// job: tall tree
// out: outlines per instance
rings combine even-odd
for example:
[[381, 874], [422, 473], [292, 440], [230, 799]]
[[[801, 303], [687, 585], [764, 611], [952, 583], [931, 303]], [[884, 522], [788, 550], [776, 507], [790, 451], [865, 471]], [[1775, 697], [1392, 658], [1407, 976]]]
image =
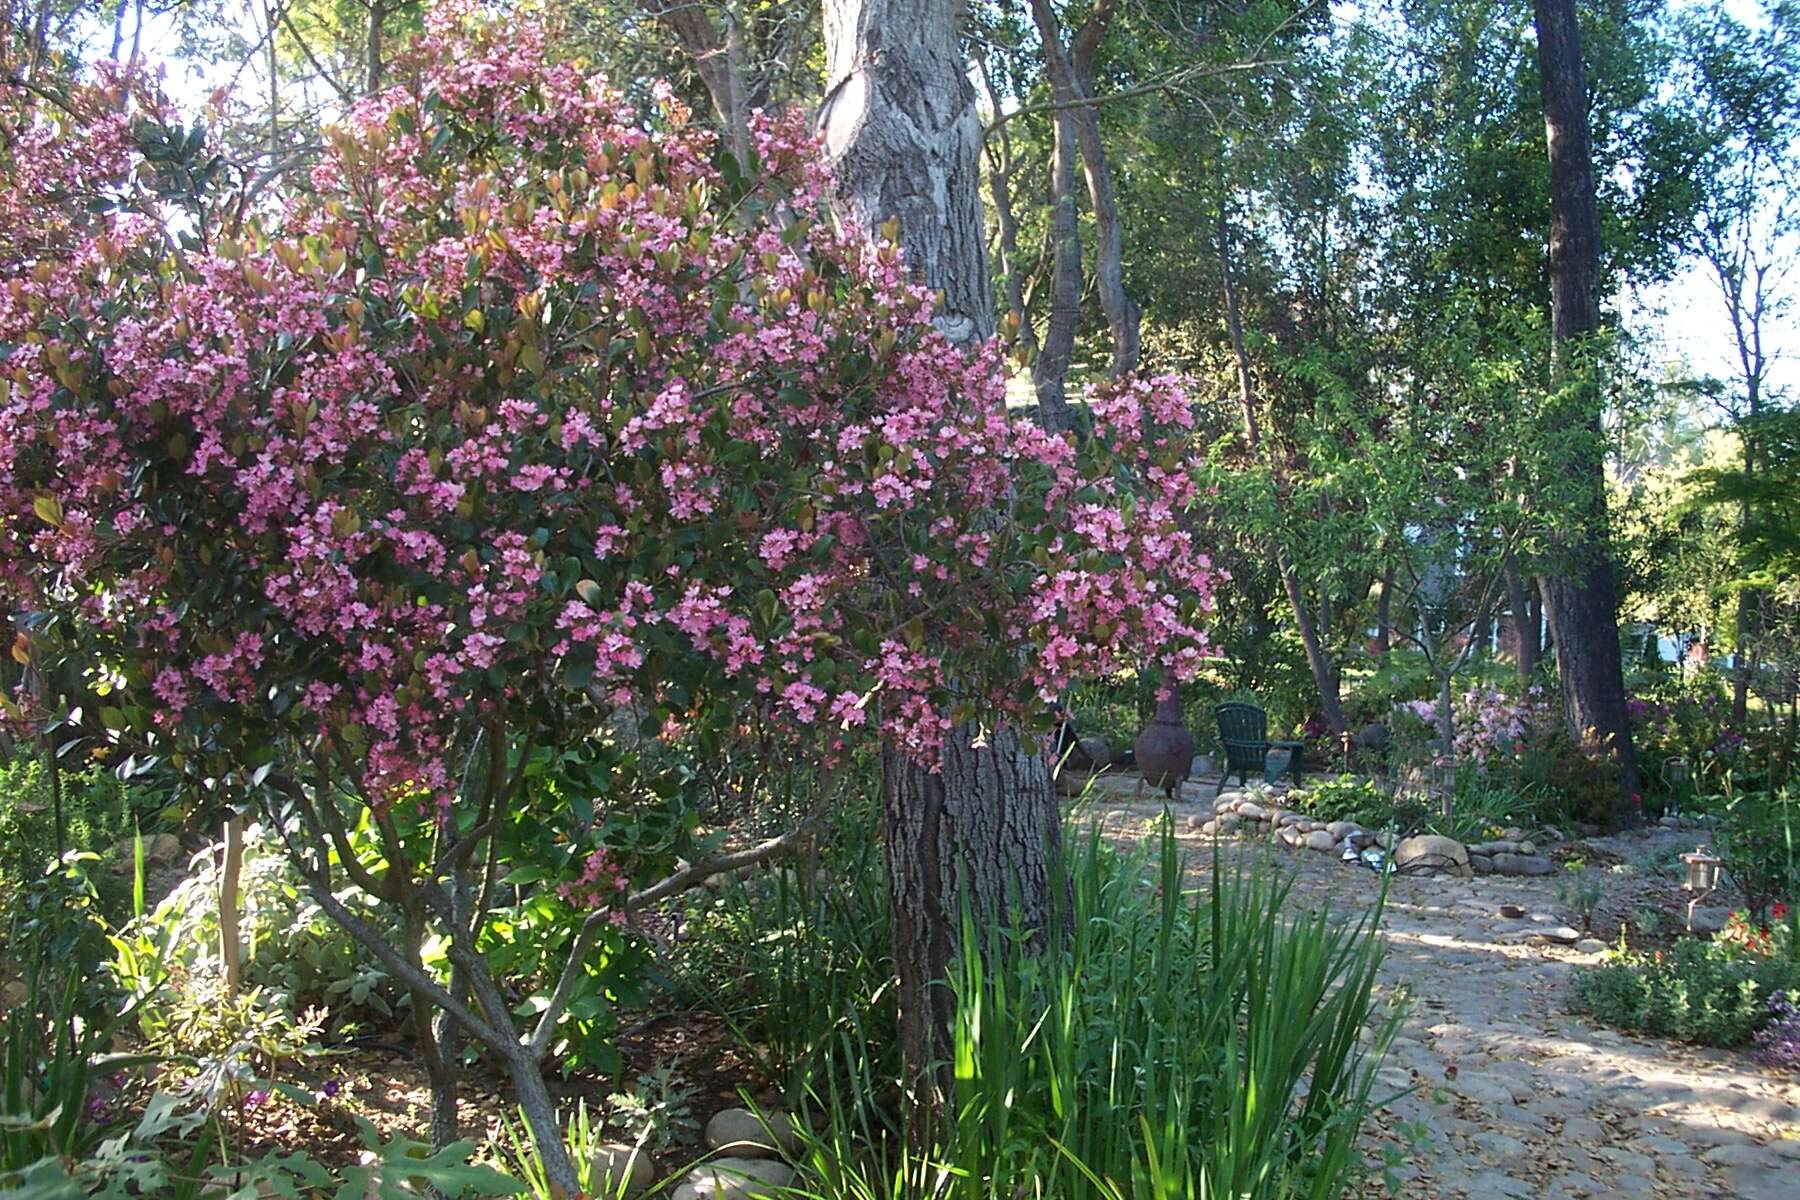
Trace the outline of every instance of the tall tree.
[[[915, 1137], [924, 1138], [946, 1109], [949, 1080], [948, 1034], [953, 1000], [946, 982], [958, 948], [965, 904], [978, 929], [992, 932], [1015, 924], [1047, 931], [1053, 910], [1052, 882], [1060, 841], [1059, 814], [1045, 757], [1026, 748], [1014, 730], [981, 731], [971, 721], [947, 737], [940, 763], [922, 763], [889, 753], [882, 764], [883, 821], [899, 986], [900, 1036]], [[839, 216], [871, 232], [893, 221], [911, 271], [942, 296], [936, 323], [953, 340], [967, 344], [992, 336], [994, 325], [980, 195], [980, 124], [959, 32], [963, 5], [957, 0], [827, 0], [824, 21], [829, 79], [818, 119], [836, 175]]]
[[1602, 394], [1590, 373], [1587, 350], [1600, 328], [1600, 235], [1589, 124], [1588, 94], [1574, 0], [1534, 0], [1540, 87], [1549, 162], [1550, 200], [1549, 258], [1552, 345], [1561, 381], [1577, 406], [1574, 416], [1585, 437], [1573, 444], [1565, 470], [1575, 491], [1586, 494], [1585, 525], [1563, 531], [1559, 550], [1565, 568], [1540, 578], [1545, 613], [1553, 635], [1566, 717], [1577, 735], [1604, 738], [1619, 764], [1621, 789], [1631, 795], [1639, 789], [1626, 705], [1618, 633], [1615, 572], [1606, 540], [1607, 519], [1601, 422]]
[[[1730, 333], [1736, 377], [1721, 403], [1741, 442], [1743, 477], [1752, 481], [1761, 468], [1759, 438], [1766, 412], [1782, 398], [1772, 394], [1770, 373], [1774, 360], [1773, 329], [1791, 310], [1794, 299], [1791, 276], [1800, 228], [1800, 208], [1791, 182], [1800, 150], [1800, 11], [1788, 2], [1766, 6], [1755, 29], [1722, 8], [1685, 12], [1678, 29], [1683, 102], [1703, 153], [1699, 208], [1689, 244], [1717, 288]], [[1745, 723], [1767, 591], [1746, 581], [1737, 587], [1732, 720]], [[1744, 488], [1739, 510], [1739, 529], [1749, 532], [1761, 519], [1752, 502], [1756, 487]]]

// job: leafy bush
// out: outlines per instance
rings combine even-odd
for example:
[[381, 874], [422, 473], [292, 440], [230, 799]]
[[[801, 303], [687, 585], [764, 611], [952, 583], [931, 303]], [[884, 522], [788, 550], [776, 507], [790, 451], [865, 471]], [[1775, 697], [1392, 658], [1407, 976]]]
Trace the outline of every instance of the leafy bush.
[[1030, 1179], [1038, 1194], [1080, 1200], [1206, 1195], [1265, 1198], [1341, 1196], [1365, 1167], [1355, 1146], [1368, 1106], [1373, 1071], [1393, 1031], [1392, 1021], [1377, 1021], [1373, 1042], [1360, 1041], [1374, 1010], [1371, 989], [1382, 950], [1366, 924], [1339, 928], [1322, 915], [1289, 919], [1283, 881], [1214, 871], [1210, 886], [1184, 889], [1185, 864], [1167, 836], [1156, 853], [1117, 853], [1092, 839], [1070, 850], [1068, 868], [1072, 908], [1068, 937], [1035, 955], [1020, 940], [994, 937], [986, 963], [976, 949], [983, 935], [965, 926], [953, 984], [958, 994], [952, 1044], [954, 1117], [921, 1152], [893, 1121], [886, 1051], [863, 1039], [855, 1014], [842, 1014], [841, 1035], [821, 1047], [835, 1061], [804, 1106], [822, 1109], [823, 1132], [810, 1138], [800, 1165], [807, 1193], [828, 1196], [938, 1195], [955, 1200], [1011, 1195], [1018, 1180]]
[[1747, 954], [1732, 944], [1689, 939], [1679, 940], [1671, 950], [1642, 954], [1618, 949], [1603, 963], [1578, 970], [1571, 982], [1571, 1007], [1603, 1023], [1634, 1032], [1712, 1046], [1735, 1046], [1747, 1041], [1770, 1020], [1770, 1000], [1776, 993], [1800, 988], [1800, 964], [1789, 958]]
[[[41, 756], [0, 759], [0, 903], [10, 907], [20, 890], [43, 874], [47, 865], [58, 859], [51, 784]], [[67, 851], [103, 855], [135, 832], [133, 793], [109, 771], [94, 767], [79, 771], [63, 770], [60, 781]]]
[[[262, 992], [263, 1001], [296, 1018], [309, 1006], [328, 1007], [340, 1021], [359, 1012], [390, 1017], [403, 998], [378, 963], [318, 907], [275, 836], [254, 823], [245, 829], [239, 896], [243, 985]], [[203, 993], [219, 973], [219, 861], [208, 855], [197, 857], [188, 876], [153, 909], [112, 938], [112, 974], [130, 995], [145, 996], [168, 987]], [[379, 927], [383, 922], [379, 909], [351, 885], [335, 893], [341, 902]], [[147, 1005], [140, 1011], [146, 1037], [156, 1035], [155, 1023], [165, 1019], [165, 1005]]]
[[848, 1037], [880, 1059], [888, 1078], [898, 1074], [894, 977], [886, 875], [879, 843], [862, 833], [874, 818], [873, 797], [848, 805], [810, 862], [729, 881], [715, 895], [702, 890], [691, 897], [679, 981], [690, 997], [717, 1008], [756, 1058], [762, 1070], [795, 1102], [810, 1089], [828, 1090], [821, 1072], [833, 1069], [832, 1047]]
[[1800, 804], [1788, 789], [1774, 790], [1736, 787], [1730, 775], [1725, 776], [1723, 793], [1711, 799], [1715, 844], [1727, 875], [1743, 894], [1752, 917], [1761, 921], [1773, 904], [1784, 898], [1800, 898]]
[[1355, 821], [1374, 827], [1380, 827], [1393, 806], [1390, 797], [1370, 779], [1347, 775], [1309, 781], [1298, 797], [1290, 792], [1290, 801], [1296, 803], [1299, 810], [1322, 822]]

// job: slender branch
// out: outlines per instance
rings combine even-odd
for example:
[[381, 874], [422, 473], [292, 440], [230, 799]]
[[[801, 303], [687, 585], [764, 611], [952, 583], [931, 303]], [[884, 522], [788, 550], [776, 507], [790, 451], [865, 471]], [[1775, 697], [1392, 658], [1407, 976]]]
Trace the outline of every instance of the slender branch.
[[[765, 863], [796, 848], [815, 828], [817, 813], [787, 832], [746, 849], [716, 856], [683, 869], [644, 889], [633, 893], [623, 905], [625, 912], [634, 912], [691, 888], [720, 873]], [[597, 910], [588, 916], [578, 931], [562, 974], [530, 1040], [529, 1050], [534, 1058], [541, 1059], [546, 1053], [556, 1025], [571, 999], [587, 957], [602, 927], [612, 918], [612, 910]]]

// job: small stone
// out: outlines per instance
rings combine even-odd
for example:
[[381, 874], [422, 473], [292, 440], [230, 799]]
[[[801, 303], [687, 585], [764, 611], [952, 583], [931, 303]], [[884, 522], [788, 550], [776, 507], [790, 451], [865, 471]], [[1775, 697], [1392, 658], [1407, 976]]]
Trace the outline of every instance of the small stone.
[[1493, 874], [1494, 868], [1491, 858], [1471, 853], [1470, 866], [1475, 875], [1484, 876]]
[[1716, 1166], [1740, 1166], [1771, 1167], [1776, 1165], [1776, 1156], [1762, 1145], [1748, 1141], [1736, 1141], [1718, 1145], [1700, 1155], [1703, 1160]]
[[1222, 834], [1233, 834], [1241, 827], [1241, 821], [1236, 813], [1227, 813], [1217, 819], [1218, 832]]
[[1604, 953], [1610, 949], [1609, 945], [1597, 938], [1587, 937], [1575, 943], [1575, 949], [1583, 953], [1592, 954]]
[[1346, 821], [1335, 821], [1324, 826], [1332, 835], [1334, 839], [1340, 840], [1362, 834], [1364, 832], [1361, 826], [1354, 822]]
[[1268, 815], [1267, 811], [1262, 806], [1250, 801], [1246, 800], [1237, 807], [1238, 816], [1248, 820], [1264, 820]]
[[1499, 906], [1498, 915], [1503, 918], [1514, 920], [1525, 918], [1528, 911], [1524, 906], [1514, 903], [1504, 903]]
[[1307, 848], [1316, 851], [1325, 852], [1334, 851], [1337, 847], [1337, 840], [1328, 830], [1321, 829], [1310, 832], [1306, 835], [1305, 844]]
[[1467, 1200], [1523, 1200], [1536, 1194], [1536, 1188], [1530, 1184], [1497, 1171], [1483, 1171], [1472, 1176], [1467, 1183]]
[[1535, 856], [1537, 853], [1537, 849], [1534, 843], [1530, 840], [1526, 840], [1518, 843], [1518, 853], [1524, 856]]
[[757, 1200], [789, 1185], [794, 1177], [794, 1170], [786, 1164], [770, 1160], [735, 1157], [724, 1157], [706, 1163], [689, 1173], [673, 1194], [672, 1200]]
[[716, 1113], [706, 1125], [705, 1140], [709, 1149], [741, 1158], [772, 1158], [784, 1153], [791, 1153], [798, 1147], [800, 1139], [792, 1118], [784, 1113], [773, 1111], [760, 1115], [745, 1108], [728, 1108]]
[[1279, 831], [1279, 836], [1282, 842], [1290, 848], [1298, 848], [1303, 845], [1305, 836], [1292, 827], [1281, 827]]
[[1700, 906], [1693, 909], [1690, 926], [1695, 933], [1712, 934], [1720, 932], [1730, 917], [1732, 909], [1720, 906]]
[[1216, 814], [1220, 814], [1236, 811], [1240, 802], [1236, 797], [1221, 797], [1214, 801], [1213, 809]]
[[597, 1195], [615, 1196], [623, 1182], [627, 1193], [635, 1193], [648, 1188], [655, 1180], [655, 1163], [648, 1151], [640, 1147], [619, 1143], [603, 1143], [595, 1148], [592, 1161], [593, 1192]]

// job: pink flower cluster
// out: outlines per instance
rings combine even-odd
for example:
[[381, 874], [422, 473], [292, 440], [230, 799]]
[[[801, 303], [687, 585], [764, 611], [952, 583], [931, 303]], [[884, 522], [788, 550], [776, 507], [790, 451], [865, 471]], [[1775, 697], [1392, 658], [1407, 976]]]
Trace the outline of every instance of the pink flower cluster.
[[[117, 103], [98, 101], [80, 129], [52, 121], [9, 92], [24, 151], [0, 216], [0, 341], [14, 346], [0, 394], [0, 597], [12, 608], [68, 610], [85, 646], [122, 665], [127, 713], [140, 737], [229, 748], [287, 745], [334, 764], [376, 805], [418, 795], [449, 805], [470, 729], [498, 720], [550, 745], [589, 736], [616, 703], [664, 707], [667, 722], [756, 717], [829, 755], [871, 737], [932, 763], [956, 712], [1032, 720], [1076, 677], [1152, 662], [1194, 671], [1219, 575], [1187, 526], [1195, 502], [1189, 398], [1177, 377], [1130, 378], [1094, 389], [1095, 437], [1082, 447], [1008, 415], [999, 346], [957, 348], [939, 334], [896, 246], [827, 219], [828, 178], [801, 114], [756, 119], [762, 178], [739, 194], [714, 165], [714, 139], [671, 103], [649, 123], [603, 82], [547, 58], [542, 30], [526, 21], [496, 28], [441, 5], [385, 90], [355, 104], [305, 189], [260, 225], [194, 220], [212, 240], [177, 256], [165, 244]], [[52, 176], [118, 200], [106, 215], [18, 199]], [[618, 884], [593, 858], [577, 891]]]

